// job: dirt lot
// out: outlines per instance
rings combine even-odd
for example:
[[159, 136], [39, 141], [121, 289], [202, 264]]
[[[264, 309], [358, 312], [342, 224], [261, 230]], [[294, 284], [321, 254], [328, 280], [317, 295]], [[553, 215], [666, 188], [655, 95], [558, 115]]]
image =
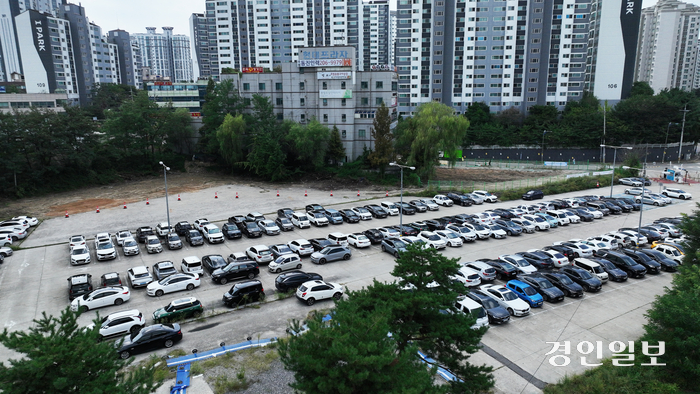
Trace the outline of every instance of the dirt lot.
[[[0, 209], [0, 218], [22, 215], [29, 215], [44, 218], [62, 216], [67, 211], [74, 213], [92, 211], [98, 208], [103, 209], [164, 196], [164, 184], [162, 175], [122, 181], [105, 186], [87, 188], [73, 191], [17, 200], [3, 200]], [[216, 186], [237, 183], [241, 183], [266, 189], [275, 188], [274, 184], [254, 180], [248, 177], [224, 174], [208, 170], [205, 163], [195, 162], [187, 162], [186, 172], [172, 172], [168, 174], [168, 189], [170, 197], [175, 199], [177, 194], [200, 190]], [[480, 182], [509, 181], [527, 178], [550, 176], [553, 172], [542, 171], [538, 172], [478, 168], [460, 169], [437, 168], [435, 180], [469, 181]], [[361, 185], [363, 189], [385, 190], [385, 186], [371, 186], [365, 182], [318, 178], [313, 175], [299, 181], [310, 189], [331, 190], [356, 189]], [[124, 199], [125, 194], [128, 198]]]

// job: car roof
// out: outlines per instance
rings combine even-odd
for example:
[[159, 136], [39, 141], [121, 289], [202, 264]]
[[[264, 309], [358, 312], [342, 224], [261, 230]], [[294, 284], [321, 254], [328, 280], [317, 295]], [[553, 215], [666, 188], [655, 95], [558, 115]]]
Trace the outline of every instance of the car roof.
[[142, 313], [136, 309], [132, 309], [134, 310], [121, 311], [113, 313], [110, 314], [105, 317], [105, 320], [113, 320], [119, 318], [133, 316], [137, 316]]
[[73, 284], [80, 284], [87, 283], [90, 278], [91, 277], [87, 274], [77, 274], [79, 275], [74, 275], [69, 278], [72, 285]]
[[181, 305], [189, 303], [194, 303], [198, 300], [194, 297], [187, 297], [185, 298], [177, 299], [170, 302], [171, 305]]
[[135, 266], [137, 267], [132, 267], [131, 270], [134, 274], [148, 273], [148, 270], [146, 266]]

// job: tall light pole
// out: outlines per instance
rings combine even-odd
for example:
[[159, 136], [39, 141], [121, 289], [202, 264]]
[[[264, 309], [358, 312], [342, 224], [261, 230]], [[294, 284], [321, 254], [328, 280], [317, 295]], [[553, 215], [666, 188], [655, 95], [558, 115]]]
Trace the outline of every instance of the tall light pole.
[[[644, 206], [644, 200], [646, 188], [644, 184], [644, 182], [641, 183], [643, 183], [642, 188], [641, 200], [639, 201], [641, 202], [640, 213], [639, 219], [638, 230], [637, 232], [641, 235], [642, 217]], [[646, 165], [644, 165], [643, 169], [628, 167], [630, 166], [624, 166], [621, 168], [628, 169], [642, 170], [645, 174], [646, 170]]]
[[679, 146], [678, 161], [679, 162], [681, 161], [682, 147], [684, 132], [684, 128], [686, 117], [686, 113], [691, 111], [687, 109], [687, 103], [682, 111], [681, 109], [680, 112], [683, 112], [683, 117], [681, 134]]
[[674, 124], [678, 124], [677, 123], [671, 122], [669, 122], [667, 127], [667, 131], [665, 140], [664, 149], [663, 147], [662, 163], [665, 162], [665, 155], [667, 146], [668, 138], [670, 127], [670, 125]]
[[542, 157], [543, 165], [545, 160], [544, 155], [544, 141], [546, 133], [551, 132], [547, 130], [543, 130], [542, 145], [541, 149], [542, 151], [541, 153]]
[[165, 165], [161, 160], [159, 163], [163, 168], [164, 173], [165, 191], [166, 204], [166, 208], [168, 227], [168, 232], [170, 233], [172, 229], [170, 223], [169, 208], [168, 197], [167, 176], [167, 172], [171, 169]]
[[610, 198], [612, 198], [614, 182], [614, 172], [616, 160], [616, 155], [617, 149], [626, 149], [630, 150], [633, 149], [632, 147], [614, 146], [602, 144], [600, 146], [603, 148], [610, 148], [614, 149], [614, 159], [612, 169], [611, 183], [610, 192]]
[[395, 166], [400, 168], [400, 189], [401, 187], [400, 196], [401, 206], [399, 210], [400, 222], [400, 233], [402, 236], [403, 232], [402, 223], [403, 199], [403, 169], [406, 168], [411, 170], [415, 170], [415, 167], [402, 165], [395, 163], [397, 162], [393, 162], [388, 164], [391, 166]]

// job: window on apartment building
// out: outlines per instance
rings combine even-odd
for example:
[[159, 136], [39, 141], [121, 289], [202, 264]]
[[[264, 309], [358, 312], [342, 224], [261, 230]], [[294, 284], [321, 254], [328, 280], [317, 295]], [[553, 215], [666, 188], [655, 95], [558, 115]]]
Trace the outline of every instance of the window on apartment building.
[[382, 89], [383, 87], [383, 81], [376, 81], [376, 85], [375, 83], [376, 89]]
[[322, 99], [322, 102], [323, 106], [328, 106], [328, 99]]
[[328, 88], [327, 82], [323, 82], [322, 84], [322, 88], [323, 90], [327, 90]]
[[365, 138], [366, 136], [366, 130], [362, 129], [361, 129], [359, 130], [358, 131], [358, 138]]
[[347, 136], [347, 131], [345, 130], [341, 130], [341, 138], [345, 139]]
[[264, 91], [266, 89], [265, 84], [266, 83], [259, 83], [259, 91]]
[[305, 82], [299, 82], [299, 90], [305, 90]]
[[326, 122], [327, 124], [328, 120], [328, 114], [323, 114], [323, 122]]
[[275, 83], [275, 89], [278, 90], [282, 90], [283, 88], [283, 84], [281, 83]]
[[305, 98], [300, 98], [300, 106], [305, 106]]
[[342, 122], [346, 122], [347, 120], [347, 116], [346, 114], [342, 114], [341, 116], [341, 120]]
[[281, 106], [283, 105], [283, 99], [281, 98], [276, 98], [276, 105]]
[[342, 81], [344, 82], [341, 82], [341, 89], [346, 89], [346, 82]]
[[248, 83], [243, 83], [243, 90], [245, 91], [249, 91], [250, 89], [250, 84]]
[[346, 106], [347, 105], [347, 101], [344, 97], [342, 100], [341, 98], [341, 104], [342, 106]]
[[361, 89], [368, 89], [369, 87], [369, 82], [365, 81], [362, 81], [361, 84]]
[[370, 100], [366, 97], [362, 97], [364, 98], [361, 98], [361, 105], [368, 105], [369, 101]]
[[382, 102], [383, 104], [383, 98], [381, 97], [379, 97], [375, 99], [375, 103], [377, 106], [381, 106]]

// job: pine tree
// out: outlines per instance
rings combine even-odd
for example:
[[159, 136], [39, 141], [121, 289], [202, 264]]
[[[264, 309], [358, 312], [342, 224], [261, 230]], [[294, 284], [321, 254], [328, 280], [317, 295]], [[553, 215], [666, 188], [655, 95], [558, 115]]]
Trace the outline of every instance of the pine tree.
[[383, 102], [381, 106], [376, 113], [371, 131], [371, 134], [374, 141], [374, 150], [370, 153], [369, 158], [371, 165], [379, 169], [382, 178], [386, 167], [394, 158], [393, 136], [391, 130], [391, 120], [388, 109]]
[[338, 128], [334, 125], [330, 133], [330, 137], [328, 142], [327, 153], [327, 159], [331, 161], [335, 166], [344, 159], [346, 155], [346, 151], [341, 138]]

